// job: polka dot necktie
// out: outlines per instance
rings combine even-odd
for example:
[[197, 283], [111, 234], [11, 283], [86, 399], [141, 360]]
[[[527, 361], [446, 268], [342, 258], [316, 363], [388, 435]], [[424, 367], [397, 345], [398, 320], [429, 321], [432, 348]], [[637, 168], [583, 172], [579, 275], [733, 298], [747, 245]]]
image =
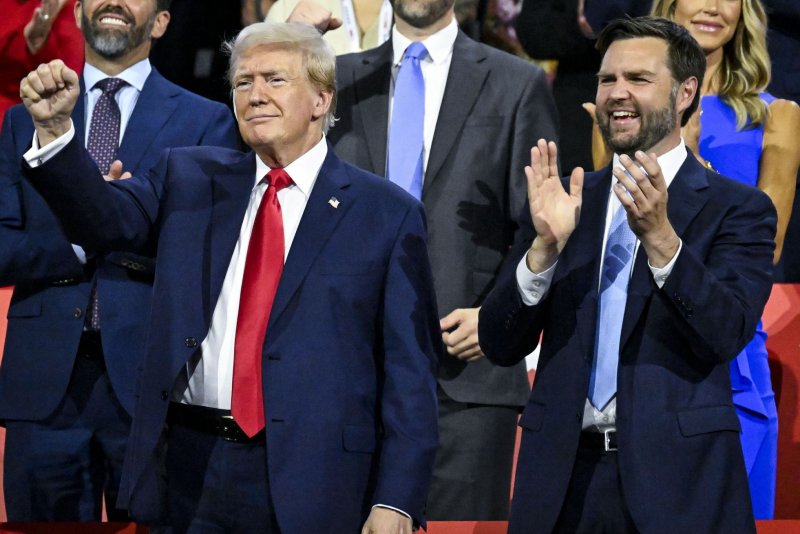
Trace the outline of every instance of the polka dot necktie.
[[105, 78], [97, 83], [94, 87], [99, 88], [102, 92], [96, 103], [92, 113], [87, 146], [88, 151], [103, 174], [107, 174], [111, 164], [116, 157], [119, 145], [120, 127], [121, 120], [119, 108], [114, 96], [123, 86], [128, 84], [123, 80], [116, 78]]
[[231, 407], [232, 416], [246, 434], [251, 437], [258, 433], [265, 425], [262, 383], [262, 359], [263, 345], [271, 310], [283, 268], [285, 248], [281, 206], [277, 194], [282, 189], [293, 184], [292, 180], [284, 169], [272, 169], [263, 180], [269, 184], [258, 209], [248, 246], [242, 283], [234, 347], [234, 360]]
[[[115, 95], [127, 82], [118, 78], [106, 78], [96, 83], [94, 88], [99, 88], [102, 92], [94, 107], [90, 123], [87, 150], [103, 174], [108, 174], [112, 162], [116, 159], [119, 143], [121, 115], [119, 107], [115, 99]], [[97, 295], [97, 283], [95, 278], [91, 291], [86, 323], [87, 330], [98, 331], [100, 327], [99, 306]]]

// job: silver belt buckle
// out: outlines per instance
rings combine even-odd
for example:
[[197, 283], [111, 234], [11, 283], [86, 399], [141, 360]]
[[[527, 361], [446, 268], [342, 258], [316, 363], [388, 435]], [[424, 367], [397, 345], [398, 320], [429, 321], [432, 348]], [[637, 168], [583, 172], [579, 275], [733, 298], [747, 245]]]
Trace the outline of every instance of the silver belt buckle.
[[616, 446], [612, 447], [611, 442], [611, 433], [616, 434], [616, 430], [612, 429], [607, 429], [603, 431], [604, 441], [604, 451], [607, 452], [616, 451], [618, 450]]

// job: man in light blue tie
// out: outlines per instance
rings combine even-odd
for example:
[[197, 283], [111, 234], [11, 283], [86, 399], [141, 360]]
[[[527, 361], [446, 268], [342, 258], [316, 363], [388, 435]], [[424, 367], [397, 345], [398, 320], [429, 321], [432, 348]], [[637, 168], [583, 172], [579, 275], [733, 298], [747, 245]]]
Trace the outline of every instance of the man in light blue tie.
[[338, 121], [328, 136], [340, 156], [353, 164], [390, 179], [424, 202], [429, 231], [428, 251], [431, 259], [442, 336], [447, 352], [439, 368], [438, 384], [440, 437], [427, 513], [431, 520], [503, 520], [508, 517], [512, 464], [519, 411], [530, 391], [524, 362], [512, 368], [493, 367], [483, 356], [478, 343], [478, 310], [507, 259], [515, 236], [531, 224], [525, 208], [526, 193], [524, 172], [532, 139], [555, 137], [557, 120], [554, 103], [544, 72], [538, 66], [474, 41], [458, 30], [451, 0], [393, 0], [395, 24], [390, 40], [376, 49], [337, 57]]
[[598, 49], [603, 56], [598, 78], [596, 118], [605, 139], [615, 153], [611, 167], [585, 175], [580, 167], [562, 181], [558, 175], [556, 143], [540, 140], [531, 151], [531, 165], [527, 168], [529, 204], [535, 232], [516, 246], [517, 269], [505, 272], [481, 309], [479, 328], [482, 349], [490, 360], [501, 365], [514, 365], [541, 341], [540, 361], [531, 397], [519, 422], [523, 429], [509, 533], [755, 532], [745, 469], [738, 434], [740, 427], [731, 400], [728, 363], [745, 345], [770, 292], [776, 216], [770, 200], [756, 189], [740, 186], [702, 166], [684, 144], [680, 130], [697, 107], [705, 69], [705, 54], [686, 30], [666, 20], [644, 17], [613, 21], [599, 36]]

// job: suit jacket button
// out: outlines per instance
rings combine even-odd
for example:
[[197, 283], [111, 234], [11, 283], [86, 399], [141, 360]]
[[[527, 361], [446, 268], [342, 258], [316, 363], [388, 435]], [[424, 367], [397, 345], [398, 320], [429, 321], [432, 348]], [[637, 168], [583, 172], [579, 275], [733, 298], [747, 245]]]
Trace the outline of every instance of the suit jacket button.
[[80, 308], [75, 308], [73, 311], [73, 317], [77, 318], [81, 318], [83, 315], [83, 310]]
[[197, 340], [193, 337], [187, 337], [185, 340], [185, 346], [189, 348], [195, 348], [197, 345]]
[[167, 391], [166, 390], [162, 390], [161, 393], [161, 397], [162, 401], [165, 401], [169, 399], [169, 395]]

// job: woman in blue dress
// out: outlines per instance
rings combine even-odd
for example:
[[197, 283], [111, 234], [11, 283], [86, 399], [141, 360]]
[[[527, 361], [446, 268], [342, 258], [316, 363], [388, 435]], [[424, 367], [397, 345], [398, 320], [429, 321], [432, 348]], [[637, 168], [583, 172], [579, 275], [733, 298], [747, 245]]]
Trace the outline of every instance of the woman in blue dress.
[[[770, 80], [770, 65], [765, 38], [767, 18], [759, 0], [655, 0], [652, 14], [672, 19], [687, 28], [705, 51], [707, 63], [700, 107], [683, 130], [684, 141], [702, 163], [725, 176], [759, 188], [769, 195], [776, 207], [778, 215], [775, 262], [779, 259], [794, 197], [797, 172], [800, 164], [800, 109], [794, 102], [776, 99], [764, 91]], [[778, 420], [766, 349], [766, 334], [759, 325], [753, 339], [731, 363], [733, 399], [742, 427], [741, 437], [750, 486], [754, 514], [757, 519], [771, 519], [774, 514]]]

